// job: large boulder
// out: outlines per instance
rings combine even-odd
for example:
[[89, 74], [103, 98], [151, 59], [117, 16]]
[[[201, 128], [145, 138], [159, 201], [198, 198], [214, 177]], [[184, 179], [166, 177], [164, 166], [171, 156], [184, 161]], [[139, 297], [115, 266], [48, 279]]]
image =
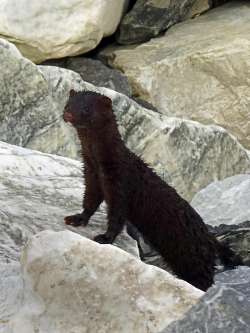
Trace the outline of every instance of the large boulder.
[[0, 0], [0, 37], [5, 38], [14, 43], [25, 56], [35, 62], [38, 63], [51, 58], [59, 58], [71, 55], [76, 55], [84, 53], [95, 48], [102, 38], [110, 35], [114, 33], [127, 6], [128, 0], [105, 0], [101, 1], [95, 0], [90, 1], [86, 0], [71, 0], [65, 1], [43, 0], [38, 1], [20, 0]]
[[101, 56], [105, 58], [110, 65], [123, 71], [127, 76], [132, 86], [134, 94], [152, 103], [158, 110], [164, 114], [198, 121], [204, 124], [216, 124], [225, 128], [236, 137], [246, 148], [250, 149], [250, 94], [248, 74], [250, 70], [249, 56], [250, 52], [250, 3], [246, 1], [233, 1], [190, 21], [181, 23], [169, 29], [165, 35], [138, 46], [132, 47], [108, 47], [101, 52]]
[[[42, 230], [49, 229], [57, 231], [68, 229], [92, 239], [95, 235], [105, 232], [107, 226], [106, 211], [103, 205], [92, 218], [88, 226], [86, 227], [73, 228], [64, 224], [64, 216], [79, 213], [82, 209], [82, 200], [84, 189], [84, 183], [82, 177], [82, 166], [80, 162], [59, 156], [46, 154], [0, 142], [0, 222], [0, 262], [13, 262], [18, 260], [22, 248], [31, 236]], [[137, 243], [127, 235], [125, 230], [117, 239], [115, 243], [118, 246], [138, 257], [138, 250]]]
[[183, 316], [186, 311], [199, 300], [203, 292], [164, 271], [144, 263], [123, 251], [111, 245], [101, 245], [69, 231], [58, 232], [44, 231], [31, 238], [23, 252], [21, 262], [24, 285], [23, 292], [23, 301], [18, 311], [5, 323], [0, 322], [1, 326], [6, 325], [5, 333], [30, 333], [36, 331], [50, 333], [80, 333], [84, 332], [121, 333], [157, 333], [167, 325]]
[[210, 184], [195, 195], [191, 203], [193, 207], [197, 210], [202, 217], [204, 222], [212, 226], [218, 226], [221, 224], [232, 225], [241, 223], [250, 219], [250, 207], [249, 203], [250, 195], [250, 174], [246, 174], [242, 175], [236, 175], [225, 179], [221, 181], [216, 181]]
[[[77, 148], [66, 144], [65, 135], [68, 142], [75, 140], [72, 131], [64, 125], [60, 118], [62, 113], [63, 105], [65, 98], [60, 105], [51, 92], [47, 81], [39, 69], [30, 61], [22, 56], [15, 46], [0, 38], [0, 90], [1, 94], [0, 105], [0, 140], [25, 147], [33, 148], [50, 153], [56, 153], [75, 158], [78, 154]], [[72, 72], [75, 84], [82, 81], [80, 77]]]
[[[111, 90], [102, 88], [97, 88], [82, 82], [80, 89], [88, 89], [103, 93], [108, 96], [113, 100], [113, 107], [119, 126], [120, 131], [125, 142], [130, 149], [140, 156], [148, 163], [155, 168], [159, 175], [172, 185], [187, 199], [191, 199], [195, 193], [216, 179], [221, 179], [240, 172], [244, 173], [250, 171], [250, 157], [248, 152], [231, 136], [226, 131], [219, 127], [215, 126], [205, 126], [196, 122], [167, 117], [152, 111], [143, 108], [128, 98]], [[75, 79], [71, 72], [54, 67], [39, 66], [50, 87], [49, 89], [54, 97], [54, 101], [58, 100], [58, 104], [65, 104], [70, 88], [76, 85]]]
[[244, 267], [240, 267], [240, 268], [222, 273], [217, 276], [217, 282], [200, 300], [182, 319], [171, 324], [163, 331], [160, 333], [189, 333], [193, 332], [198, 333], [208, 332], [215, 333], [227, 333], [231, 332], [250, 333], [250, 268]]
[[[205, 126], [195, 122], [169, 117], [142, 107], [129, 98], [110, 89], [96, 87], [83, 81], [79, 75], [72, 71], [51, 66], [36, 66], [26, 59], [15, 53], [9, 45], [3, 42], [0, 52], [2, 52], [4, 61], [0, 65], [0, 89], [3, 93], [4, 99], [0, 101], [0, 140], [49, 153], [62, 155], [74, 158], [79, 158], [79, 144], [74, 129], [63, 122], [62, 115], [64, 107], [68, 98], [70, 89], [81, 90], [92, 90], [109, 96], [113, 102], [113, 107], [122, 136], [128, 147], [152, 166], [165, 180], [171, 184], [187, 199], [191, 199], [195, 193], [215, 180], [224, 178], [239, 173], [246, 173], [250, 168], [250, 161], [249, 154], [234, 138], [221, 128], [216, 126]], [[15, 64], [13, 73], [11, 63]], [[3, 83], [8, 81], [8, 86]]]
[[[167, 117], [152, 111], [144, 109], [130, 99], [109, 89], [97, 88], [82, 82], [79, 89], [88, 89], [103, 93], [108, 96], [113, 100], [113, 108], [119, 125], [120, 131], [125, 142], [130, 149], [139, 155], [157, 171], [160, 176], [175, 187], [185, 198], [190, 199], [201, 189], [216, 179], [222, 179], [226, 177], [240, 172], [244, 173], [250, 171], [250, 157], [248, 152], [231, 136], [224, 130], [217, 126], [205, 126], [196, 122]], [[41, 66], [40, 68], [49, 85], [49, 89], [54, 97], [54, 101], [58, 100], [58, 104], [64, 105], [68, 97], [68, 92], [72, 86], [79, 86], [71, 72], [54, 67]], [[69, 148], [66, 150], [78, 150], [75, 148]]]
[[146, 41], [153, 37], [157, 36], [160, 32], [165, 30], [174, 24], [199, 14], [209, 9], [211, 4], [211, 0], [185, 0], [187, 1], [179, 0], [172, 1], [166, 0], [137, 0], [131, 11], [125, 15], [120, 24], [117, 36], [117, 41], [121, 44], [132, 44]]
[[43, 65], [55, 66], [65, 68], [73, 71], [79, 74], [83, 80], [92, 84], [96, 86], [109, 88], [116, 91], [121, 93], [130, 97], [132, 93], [131, 88], [129, 84], [126, 76], [120, 71], [111, 68], [107, 66], [97, 59], [93, 59], [84, 57], [70, 57], [62, 59], [54, 60], [50, 60], [43, 63]]
[[7, 327], [6, 327], [9, 321], [21, 307], [23, 299], [23, 282], [20, 269], [20, 264], [15, 262], [7, 264], [0, 262], [0, 333], [6, 333]]

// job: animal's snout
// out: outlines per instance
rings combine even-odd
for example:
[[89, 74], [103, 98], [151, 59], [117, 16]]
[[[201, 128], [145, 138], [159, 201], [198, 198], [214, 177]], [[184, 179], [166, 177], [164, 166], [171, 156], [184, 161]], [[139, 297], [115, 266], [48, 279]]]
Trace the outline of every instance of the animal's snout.
[[73, 121], [73, 117], [72, 113], [66, 111], [65, 113], [64, 111], [63, 118], [65, 122], [72, 122]]

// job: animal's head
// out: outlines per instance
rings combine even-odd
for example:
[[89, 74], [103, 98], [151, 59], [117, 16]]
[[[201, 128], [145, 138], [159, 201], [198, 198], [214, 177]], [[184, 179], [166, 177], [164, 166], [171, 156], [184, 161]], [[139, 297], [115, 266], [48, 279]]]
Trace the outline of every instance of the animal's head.
[[69, 122], [76, 128], [81, 128], [96, 129], [101, 128], [110, 123], [114, 117], [112, 109], [112, 103], [111, 99], [98, 93], [90, 91], [77, 92], [71, 89], [69, 99], [64, 110], [63, 118], [65, 122]]

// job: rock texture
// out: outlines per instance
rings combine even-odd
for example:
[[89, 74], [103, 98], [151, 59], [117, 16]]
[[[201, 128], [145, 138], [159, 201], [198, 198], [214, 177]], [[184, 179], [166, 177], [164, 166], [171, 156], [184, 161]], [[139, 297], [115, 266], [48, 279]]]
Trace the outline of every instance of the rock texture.
[[228, 225], [222, 224], [218, 227], [214, 227], [208, 226], [211, 232], [213, 232], [219, 241], [227, 244], [231, 248], [232, 248], [235, 253], [241, 257], [244, 265], [250, 266], [250, 221], [246, 221], [237, 225]]
[[[141, 139], [141, 134], [136, 127], [130, 129], [129, 122], [126, 126], [125, 117], [121, 122], [126, 129], [125, 136], [129, 133], [129, 137], [127, 143], [135, 152], [143, 157], [148, 163], [154, 167], [161, 177], [174, 186], [179, 192], [183, 196], [190, 200], [194, 194], [217, 178], [224, 179], [226, 174], [235, 174], [235, 170], [243, 168], [245, 173], [249, 172], [249, 155], [246, 151], [242, 154], [242, 148], [233, 137], [229, 136], [227, 132], [221, 128], [216, 126], [204, 126], [198, 123], [174, 118], [163, 117], [155, 115], [150, 119], [148, 111], [148, 117], [144, 119], [142, 128], [147, 134], [146, 138]], [[135, 116], [132, 121], [139, 123], [142, 115], [138, 112], [135, 119]], [[232, 151], [236, 151], [236, 156]], [[157, 123], [161, 118], [161, 122]]]
[[210, 184], [195, 195], [191, 203], [193, 207], [197, 210], [207, 224], [214, 226], [218, 226], [221, 224], [231, 225], [241, 223], [250, 219], [250, 208], [249, 204], [250, 194], [250, 174], [244, 174], [242, 175], [236, 175], [225, 179], [221, 181], [217, 181]]
[[249, 56], [250, 52], [250, 3], [246, 1], [233, 1], [225, 5], [217, 8], [193, 20], [175, 25], [162, 37], [153, 39], [149, 42], [135, 47], [112, 47], [102, 51], [101, 56], [105, 58], [111, 66], [122, 70], [128, 78], [132, 86], [134, 94], [152, 103], [158, 110], [164, 114], [198, 121], [205, 124], [216, 124], [221, 126], [237, 137], [244, 147], [250, 149], [250, 93], [248, 75], [250, 68]]
[[6, 333], [30, 333], [36, 331], [50, 333], [80, 333], [84, 332], [121, 333], [158, 333], [162, 328], [183, 315], [203, 295], [201, 291], [161, 270], [145, 264], [123, 251], [111, 245], [101, 245], [68, 231], [58, 232], [44, 231], [31, 238], [24, 250], [22, 256], [22, 274], [24, 282], [24, 299], [19, 311], [9, 320]]
[[218, 333], [227, 333], [231, 332], [248, 333], [250, 330], [250, 268], [241, 267], [236, 270], [225, 272], [217, 276], [218, 281], [200, 300], [182, 319], [170, 325], [163, 331], [160, 333], [183, 333], [192, 332], [201, 333], [205, 332]]
[[[148, 163], [156, 169], [160, 176], [170, 183], [184, 196], [188, 199], [192, 198], [194, 194], [217, 178], [222, 179], [230, 175], [241, 172], [246, 172], [250, 170], [250, 162], [249, 153], [243, 149], [241, 145], [223, 129], [215, 126], [204, 126], [192, 121], [187, 121], [175, 118], [170, 118], [142, 108], [126, 97], [107, 89], [98, 89], [82, 82], [81, 89], [88, 89], [101, 92], [110, 97], [113, 101], [113, 107], [120, 127], [120, 131], [129, 148], [144, 159]], [[70, 87], [74, 84], [74, 77], [70, 77], [70, 72], [61, 69], [42, 66], [40, 67], [50, 86], [50, 90], [59, 103], [66, 101]]]
[[114, 33], [120, 21], [122, 15], [128, 4], [128, 0], [112, 0], [106, 1], [90, 0], [73, 0], [56, 2], [52, 0], [31, 1], [27, 0], [0, 0], [0, 37], [5, 38], [14, 43], [25, 56], [34, 62], [38, 63], [51, 58], [59, 58], [71, 55], [75, 55], [84, 53], [95, 48], [96, 46], [104, 36], [108, 36]]
[[0, 333], [6, 333], [7, 329], [8, 322], [12, 317], [18, 311], [22, 304], [23, 298], [23, 290], [24, 284], [21, 276], [20, 265], [21, 264], [17, 263], [5, 264], [1, 262], [0, 265]]
[[106, 66], [100, 61], [95, 59], [80, 57], [71, 57], [60, 60], [53, 60], [43, 63], [43, 65], [51, 65], [68, 69], [80, 74], [81, 78], [85, 81], [90, 83], [96, 86], [109, 88], [116, 91], [121, 93], [130, 97], [132, 93], [131, 88], [125, 75], [120, 71], [110, 68]]
[[[92, 90], [108, 95], [113, 101], [113, 108], [117, 118], [123, 138], [131, 150], [138, 154], [156, 170], [164, 179], [170, 183], [187, 199], [191, 199], [195, 193], [213, 181], [240, 173], [246, 173], [250, 168], [250, 155], [234, 138], [221, 128], [213, 126], [203, 126], [198, 123], [169, 117], [143, 108], [129, 98], [110, 89], [98, 88], [81, 80], [80, 75], [65, 69], [49, 66], [36, 66], [26, 59], [16, 54], [16, 50], [12, 52], [13, 47], [3, 42], [0, 51], [3, 55], [3, 61], [0, 65], [0, 89], [3, 93], [4, 98], [0, 103], [0, 140], [49, 153], [58, 154], [74, 158], [79, 158], [79, 147], [75, 132], [72, 128], [63, 122], [62, 117], [63, 109], [67, 101], [70, 89], [81, 90]], [[11, 62], [15, 63], [14, 74], [11, 66]], [[8, 81], [8, 87], [3, 83]]]
[[[47, 81], [38, 67], [21, 55], [14, 45], [0, 39], [0, 56], [1, 60], [0, 67], [0, 89], [1, 93], [0, 106], [0, 140], [4, 141], [17, 145], [24, 146], [51, 153], [56, 153], [72, 157], [76, 157], [78, 154], [76, 147], [70, 146], [64, 141], [71, 142], [74, 138], [71, 130], [63, 124], [61, 117], [62, 110], [67, 96], [60, 104], [51, 91]], [[74, 74], [74, 82], [77, 88], [81, 81], [80, 76], [71, 72], [71, 78]], [[60, 87], [60, 82], [58, 82], [58, 90]]]
[[[69, 227], [64, 224], [64, 216], [81, 212], [82, 196], [84, 189], [80, 162], [53, 155], [45, 154], [0, 142], [0, 147], [0, 262], [6, 263], [15, 261], [19, 259], [21, 249], [27, 241], [27, 239], [41, 230], [50, 229], [57, 231], [64, 230], [67, 228], [87, 237], [92, 238], [99, 233], [103, 233], [106, 229], [106, 211], [103, 206], [92, 218], [89, 224], [86, 228], [75, 228]], [[129, 237], [124, 230], [115, 243], [118, 246], [138, 257], [138, 248], [136, 242]]]
[[117, 38], [118, 43], [123, 44], [130, 44], [143, 42], [148, 40], [153, 37], [157, 36], [160, 32], [165, 30], [174, 24], [199, 14], [209, 9], [211, 1], [207, 0], [164, 0], [137, 0], [131, 11], [125, 15], [119, 27]]

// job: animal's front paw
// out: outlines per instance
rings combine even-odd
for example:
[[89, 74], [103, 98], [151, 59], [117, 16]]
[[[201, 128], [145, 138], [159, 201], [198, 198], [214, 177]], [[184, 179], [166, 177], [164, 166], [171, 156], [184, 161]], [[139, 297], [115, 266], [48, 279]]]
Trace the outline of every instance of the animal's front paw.
[[95, 241], [101, 244], [111, 244], [113, 240], [113, 239], [107, 236], [107, 234], [101, 234], [99, 235], [98, 235], [94, 237], [94, 241]]
[[64, 218], [65, 224], [70, 225], [75, 227], [82, 226], [86, 226], [88, 222], [88, 219], [82, 214], [75, 214], [77, 215], [68, 216]]

